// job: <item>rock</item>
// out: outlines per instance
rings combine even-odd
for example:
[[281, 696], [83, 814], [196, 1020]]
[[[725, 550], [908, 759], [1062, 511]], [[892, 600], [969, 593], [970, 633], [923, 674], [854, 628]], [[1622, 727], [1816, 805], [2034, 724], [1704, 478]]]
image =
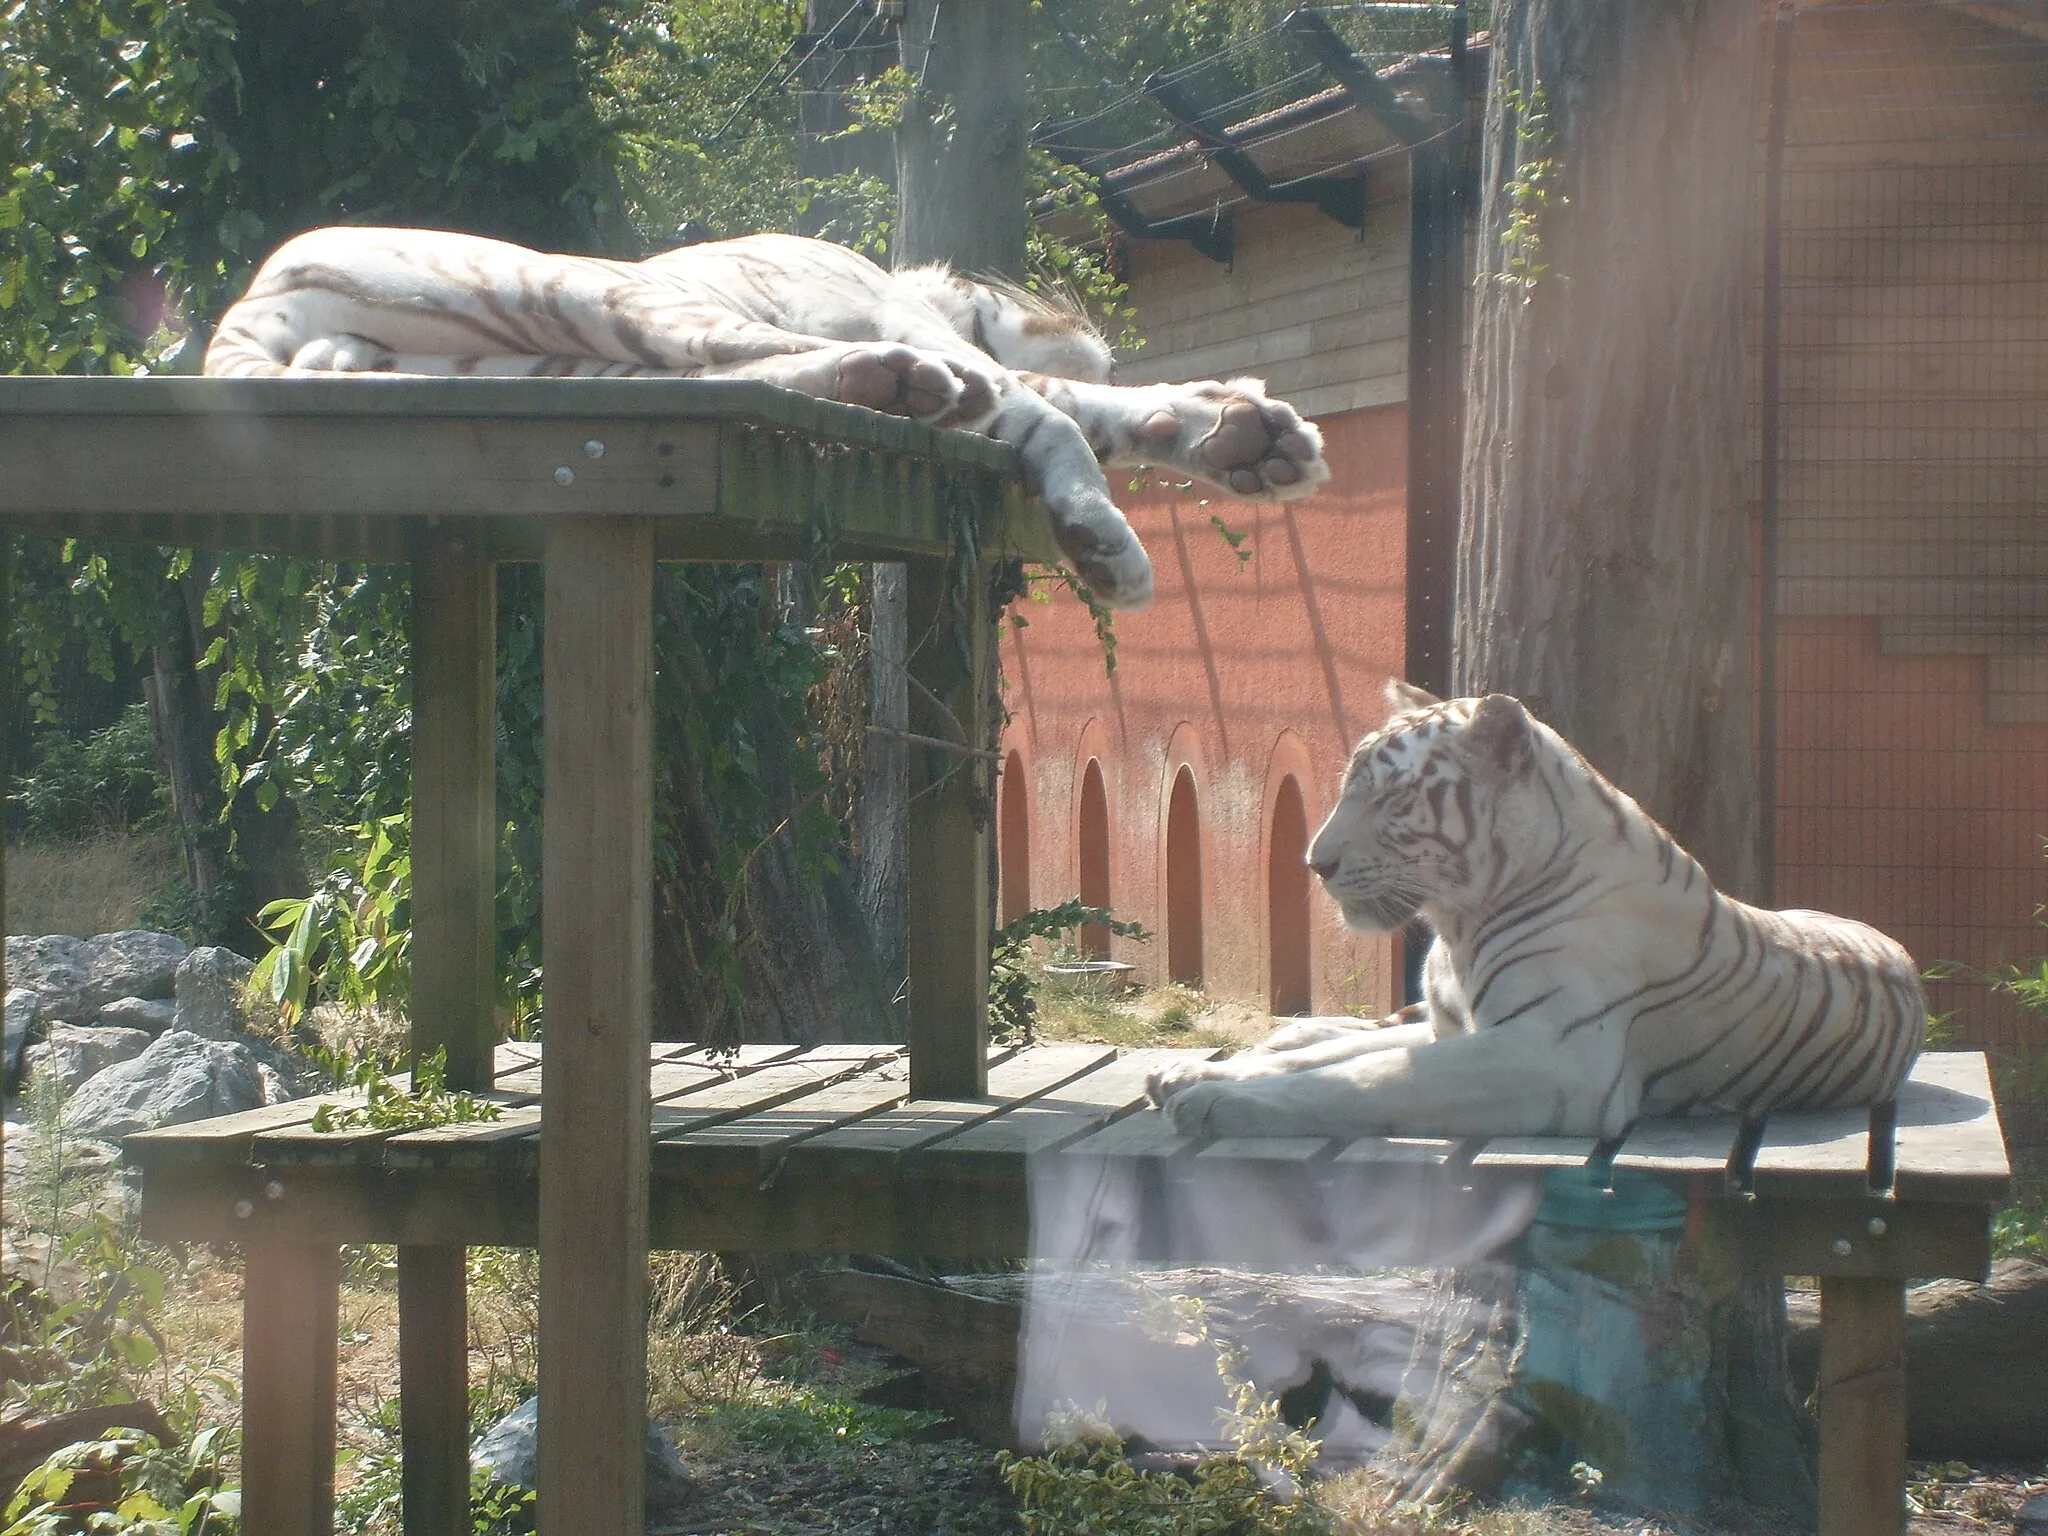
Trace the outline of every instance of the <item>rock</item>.
[[157, 1039], [141, 1055], [101, 1071], [82, 1086], [64, 1109], [64, 1125], [73, 1133], [112, 1141], [133, 1132], [255, 1108], [265, 1102], [264, 1086], [255, 1054], [245, 1044], [203, 1038], [187, 1031], [174, 1030]]
[[223, 947], [205, 946], [192, 950], [178, 965], [175, 977], [176, 1010], [173, 1029], [215, 1040], [230, 1040], [240, 1033], [246, 1023], [242, 1000], [243, 990], [254, 967], [251, 961]]
[[7, 989], [0, 1018], [4, 1018], [4, 1058], [0, 1060], [6, 1081], [12, 1084], [20, 1072], [22, 1054], [38, 1017], [40, 993], [25, 987]]
[[13, 935], [5, 940], [5, 967], [11, 985], [38, 993], [40, 1020], [88, 1023], [98, 1005], [87, 1006], [83, 996], [91, 978], [82, 960], [83, 940], [62, 934], [36, 937]]
[[[508, 1486], [535, 1488], [537, 1479], [538, 1398], [529, 1398], [474, 1441], [471, 1452], [471, 1472], [485, 1474], [491, 1481]], [[689, 1497], [696, 1479], [683, 1464], [665, 1429], [650, 1420], [645, 1428], [645, 1508], [650, 1512], [668, 1508]]]
[[28, 1047], [23, 1057], [23, 1074], [54, 1075], [69, 1092], [106, 1068], [141, 1055], [151, 1044], [151, 1036], [140, 1030], [115, 1027], [85, 1027], [60, 1023], [52, 1026], [44, 1041]]
[[99, 1010], [96, 1021], [98, 1026], [141, 1030], [152, 1036], [160, 1035], [175, 1025], [176, 1003], [169, 997], [120, 997], [103, 1005]]
[[79, 951], [79, 960], [90, 977], [82, 1000], [95, 1009], [121, 998], [155, 999], [172, 997], [176, 975], [189, 947], [174, 935], [146, 930], [127, 930], [102, 934], [85, 941]]
[[2048, 1536], [2048, 1492], [2031, 1498], [2015, 1512], [2015, 1536]]
[[[1910, 1453], [1927, 1459], [2036, 1460], [2048, 1454], [2048, 1336], [2048, 1263], [2004, 1258], [1993, 1265], [1986, 1285], [1946, 1279], [1907, 1290], [1906, 1349], [1907, 1425]], [[1819, 1365], [1819, 1302], [1817, 1292], [1788, 1296], [1788, 1358], [1796, 1388], [1810, 1393]]]

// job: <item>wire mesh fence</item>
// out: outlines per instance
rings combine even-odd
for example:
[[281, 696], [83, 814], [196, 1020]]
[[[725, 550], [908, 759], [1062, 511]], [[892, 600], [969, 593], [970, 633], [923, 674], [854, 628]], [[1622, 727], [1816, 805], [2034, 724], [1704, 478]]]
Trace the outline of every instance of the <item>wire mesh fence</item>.
[[[1856, 0], [1798, 9], [1788, 20], [1776, 250], [1775, 402], [1767, 381], [1762, 411], [1776, 420], [1776, 495], [1764, 476], [1767, 536], [1775, 512], [1775, 903], [1855, 914], [1897, 935], [1921, 961], [1986, 973], [2048, 952], [2036, 911], [2048, 886], [2048, 256], [2048, 11], [2036, 5]], [[1933, 1010], [1951, 1015], [1956, 1038], [2024, 1062], [2048, 1056], [2048, 1020], [1961, 975], [1930, 988]]]

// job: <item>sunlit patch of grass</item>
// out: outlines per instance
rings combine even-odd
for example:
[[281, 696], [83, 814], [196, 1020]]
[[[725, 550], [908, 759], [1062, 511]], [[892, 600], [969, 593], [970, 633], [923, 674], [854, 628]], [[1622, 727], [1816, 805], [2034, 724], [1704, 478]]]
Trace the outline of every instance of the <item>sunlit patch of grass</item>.
[[1215, 1005], [1199, 990], [1182, 985], [1109, 993], [1090, 983], [1043, 977], [1038, 990], [1038, 1037], [1045, 1040], [1110, 1044], [1129, 1049], [1153, 1047], [1211, 1049], [1239, 1046], [1243, 1039], [1202, 1022]]

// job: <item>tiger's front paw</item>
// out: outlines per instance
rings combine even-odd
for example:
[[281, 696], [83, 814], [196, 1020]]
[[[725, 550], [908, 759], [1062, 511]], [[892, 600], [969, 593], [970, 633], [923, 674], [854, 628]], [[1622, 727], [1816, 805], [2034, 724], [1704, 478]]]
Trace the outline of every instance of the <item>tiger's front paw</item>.
[[1192, 1085], [1209, 1077], [1220, 1064], [1211, 1061], [1183, 1060], [1153, 1072], [1147, 1077], [1147, 1095], [1156, 1108], [1166, 1109], [1175, 1097]]
[[1310, 494], [1329, 477], [1318, 429], [1284, 402], [1268, 398], [1260, 381], [1240, 378], [1227, 383], [1205, 382], [1170, 387], [1167, 395], [1137, 423], [1138, 453], [1152, 462], [1177, 469], [1239, 496], [1270, 499], [1290, 499]]
[[1287, 1135], [1295, 1132], [1284, 1120], [1276, 1125], [1262, 1107], [1250, 1085], [1227, 1079], [1210, 1079], [1191, 1082], [1172, 1095], [1162, 1107], [1175, 1133], [1192, 1138]]

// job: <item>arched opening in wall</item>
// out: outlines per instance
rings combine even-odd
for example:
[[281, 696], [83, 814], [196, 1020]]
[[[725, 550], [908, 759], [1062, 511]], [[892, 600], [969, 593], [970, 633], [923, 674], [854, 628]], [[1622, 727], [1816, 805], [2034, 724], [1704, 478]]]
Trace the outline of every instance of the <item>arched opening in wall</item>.
[[[1108, 809], [1102, 772], [1098, 760], [1090, 759], [1084, 773], [1078, 822], [1078, 848], [1079, 895], [1084, 905], [1105, 908], [1111, 906]], [[1106, 924], [1088, 924], [1079, 929], [1078, 940], [1082, 954], [1088, 958], [1107, 959], [1110, 954], [1110, 932]]]
[[1166, 921], [1170, 980], [1197, 987], [1203, 975], [1202, 878], [1198, 808], [1192, 772], [1183, 766], [1175, 779], [1169, 802], [1166, 833]]
[[1275, 803], [1269, 840], [1268, 913], [1271, 1012], [1277, 1015], [1303, 1015], [1311, 1010], [1309, 871], [1306, 864], [1308, 835], [1303, 797], [1296, 778], [1283, 779]]
[[1001, 776], [998, 845], [1001, 923], [1007, 924], [1018, 920], [1030, 910], [1029, 790], [1020, 753], [1013, 750], [1006, 759]]

